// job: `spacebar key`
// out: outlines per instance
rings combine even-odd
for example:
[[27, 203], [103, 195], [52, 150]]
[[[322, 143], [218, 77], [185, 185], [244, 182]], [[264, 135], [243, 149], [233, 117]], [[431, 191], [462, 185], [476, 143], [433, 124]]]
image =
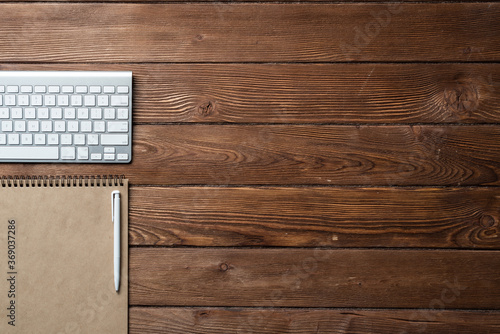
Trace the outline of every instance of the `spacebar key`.
[[59, 157], [59, 151], [58, 147], [0, 147], [0, 160], [4, 159], [33, 160], [57, 160]]

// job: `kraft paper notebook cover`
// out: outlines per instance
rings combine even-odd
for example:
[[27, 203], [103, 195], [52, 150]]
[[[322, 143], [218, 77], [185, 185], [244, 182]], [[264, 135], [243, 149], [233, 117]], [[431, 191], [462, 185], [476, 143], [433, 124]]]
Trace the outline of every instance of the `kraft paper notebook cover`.
[[[24, 180], [14, 179], [2, 179], [0, 190], [0, 333], [128, 333], [128, 181], [121, 178], [84, 178], [80, 177], [55, 179], [45, 177]], [[111, 211], [111, 193], [114, 189], [121, 192], [121, 275], [119, 293], [114, 290], [114, 230]]]

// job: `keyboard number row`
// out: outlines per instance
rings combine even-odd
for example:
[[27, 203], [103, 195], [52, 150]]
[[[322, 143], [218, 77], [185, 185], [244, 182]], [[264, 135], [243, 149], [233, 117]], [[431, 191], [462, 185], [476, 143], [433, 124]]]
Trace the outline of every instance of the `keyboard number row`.
[[81, 134], [61, 134], [63, 135], [55, 134], [20, 134], [15, 133], [11, 134], [0, 134], [0, 145], [44, 145], [84, 145], [95, 146], [101, 144], [101, 145], [124, 146], [128, 145], [128, 135], [121, 135], [107, 134], [103, 135], [91, 134], [87, 135]]
[[41, 105], [50, 106], [88, 106], [90, 107], [97, 106], [129, 107], [129, 99], [128, 95], [23, 95], [6, 94], [8, 95], [0, 95], [0, 105], [11, 106], [43, 106]]
[[127, 108], [119, 108], [115, 110], [115, 108], [91, 108], [90, 109], [86, 108], [36, 108], [24, 108], [24, 113], [22, 108], [4, 108], [0, 107], [0, 119], [20, 119], [24, 118], [29, 119], [33, 119], [37, 118], [42, 119], [49, 119], [49, 114], [51, 119], [62, 119], [63, 117], [66, 119], [90, 119], [102, 119], [114, 119], [119, 119], [124, 120], [129, 118]]
[[107, 132], [113, 133], [128, 132], [128, 122], [111, 121], [109, 122], [99, 121], [95, 122], [87, 121], [29, 121], [1, 121], [1, 131], [4, 132], [62, 132], [80, 132], [89, 133], [93, 131], [97, 133], [102, 133], [106, 132], [106, 126], [107, 128]]

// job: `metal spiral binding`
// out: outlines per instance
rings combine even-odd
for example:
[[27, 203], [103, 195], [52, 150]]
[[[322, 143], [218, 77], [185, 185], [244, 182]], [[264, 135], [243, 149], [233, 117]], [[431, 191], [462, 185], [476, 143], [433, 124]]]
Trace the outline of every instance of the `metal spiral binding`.
[[34, 175], [34, 176], [27, 175], [21, 176], [12, 176], [1, 176], [0, 183], [0, 187], [102, 187], [123, 186], [124, 175], [108, 175], [86, 176], [81, 175], [67, 176]]

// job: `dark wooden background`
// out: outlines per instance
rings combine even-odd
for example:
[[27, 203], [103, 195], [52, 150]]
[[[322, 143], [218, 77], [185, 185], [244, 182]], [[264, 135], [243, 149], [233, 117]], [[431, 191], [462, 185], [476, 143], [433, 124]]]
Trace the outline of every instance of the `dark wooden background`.
[[500, 4], [495, 2], [464, 2], [406, 1], [402, 3], [301, 1], [161, 2], [144, 0], [130, 2], [52, 1], [9, 1], [0, 4], [0, 70], [131, 70], [134, 74], [134, 154], [131, 165], [1, 164], [0, 175], [81, 175], [124, 174], [130, 181], [129, 333], [500, 333]]

